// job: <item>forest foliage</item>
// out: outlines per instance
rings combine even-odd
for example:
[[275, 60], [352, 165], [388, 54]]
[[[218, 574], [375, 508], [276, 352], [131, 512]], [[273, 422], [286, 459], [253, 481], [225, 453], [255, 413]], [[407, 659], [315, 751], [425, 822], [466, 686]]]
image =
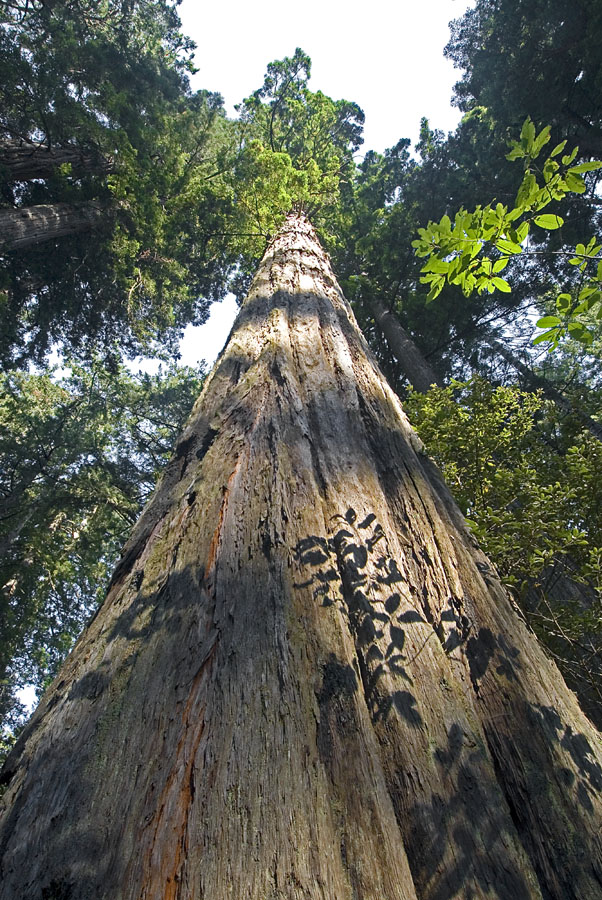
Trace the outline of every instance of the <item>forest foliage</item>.
[[[0, 350], [1, 492], [0, 707], [7, 741], [21, 718], [17, 691], [25, 683], [42, 690], [99, 602], [125, 537], [153, 486], [202, 381], [203, 373], [177, 367], [177, 345], [184, 326], [205, 321], [211, 303], [232, 290], [241, 300], [268, 240], [289, 210], [302, 211], [314, 222], [374, 354], [406, 407], [477, 535], [518, 602], [597, 724], [602, 724], [600, 678], [602, 497], [596, 474], [600, 469], [600, 353], [601, 289], [599, 172], [602, 155], [602, 56], [591, 25], [602, 16], [600, 4], [578, 0], [568, 17], [557, 2], [481, 0], [452, 26], [447, 53], [463, 72], [454, 93], [464, 118], [447, 137], [423, 120], [417, 147], [404, 137], [384, 152], [362, 149], [363, 114], [357, 104], [310, 90], [311, 60], [302, 50], [268, 65], [264, 80], [228, 119], [218, 94], [190, 89], [194, 45], [181, 32], [176, 3], [165, 0], [17, 0], [3, 5], [0, 22]], [[436, 382], [429, 393], [417, 394], [410, 360], [381, 325], [387, 311]], [[132, 376], [123, 362], [140, 354], [153, 355], [166, 363], [158, 376]], [[58, 371], [49, 361], [51, 350], [64, 361]]]

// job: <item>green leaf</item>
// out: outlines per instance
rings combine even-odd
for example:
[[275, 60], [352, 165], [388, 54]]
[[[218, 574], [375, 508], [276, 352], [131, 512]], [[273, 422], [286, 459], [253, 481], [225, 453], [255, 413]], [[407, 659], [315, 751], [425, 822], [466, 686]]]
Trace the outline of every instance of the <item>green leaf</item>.
[[517, 194], [516, 202], [516, 206], [521, 208], [522, 211], [528, 207], [537, 194], [537, 182], [535, 177], [531, 172], [527, 170]]
[[519, 158], [525, 158], [525, 152], [519, 144], [515, 144], [511, 150], [506, 156], [509, 161], [513, 161]]
[[496, 241], [495, 246], [502, 252], [514, 255], [522, 252], [521, 246], [509, 240], [500, 239]]
[[566, 313], [570, 307], [572, 299], [570, 294], [566, 293], [561, 293], [556, 299], [556, 305], [558, 310], [562, 313]]
[[523, 124], [520, 137], [522, 146], [527, 152], [531, 151], [535, 137], [535, 127], [529, 116]]
[[522, 222], [515, 231], [521, 244], [525, 240], [528, 235], [529, 231], [529, 222]]
[[563, 151], [566, 145], [567, 141], [563, 139], [563, 141], [556, 145], [550, 154], [550, 158], [554, 157]]
[[573, 322], [568, 325], [569, 336], [586, 345], [591, 344], [593, 339], [591, 334], [585, 326], [581, 323]]
[[549, 230], [554, 230], [559, 228], [565, 223], [561, 216], [550, 214], [538, 215], [533, 220], [535, 224], [544, 229]]
[[509, 261], [509, 257], [507, 256], [499, 259], [494, 263], [493, 268], [493, 273], [496, 274], [505, 269]]
[[562, 157], [562, 165], [570, 165], [575, 158], [578, 152], [578, 147], [576, 146], [571, 152], [571, 153], [566, 155]]
[[425, 272], [432, 272], [442, 274], [447, 274], [451, 264], [442, 260], [436, 256], [432, 256], [423, 267], [420, 271]]
[[492, 283], [501, 291], [505, 293], [511, 292], [511, 288], [508, 282], [504, 279], [497, 277], [492, 278]]
[[545, 144], [550, 140], [550, 136], [551, 126], [547, 125], [536, 138], [533, 145], [532, 154], [534, 157], [538, 155]]
[[541, 343], [545, 341], [552, 341], [555, 343], [557, 343], [559, 333], [557, 328], [554, 328], [541, 334], [534, 338], [532, 342], [534, 345]]
[[596, 286], [588, 282], [579, 292], [579, 300], [584, 300], [590, 297], [598, 292]]
[[431, 287], [430, 291], [425, 302], [429, 303], [433, 301], [441, 292], [445, 283], [443, 278], [438, 281], [433, 283]]
[[572, 167], [568, 170], [568, 174], [578, 174], [591, 171], [597, 170], [602, 168], [602, 161], [593, 160], [591, 161], [585, 162]]
[[567, 186], [571, 192], [580, 194], [584, 193], [586, 189], [586, 185], [580, 177], [569, 172], [566, 176], [565, 181]]
[[536, 323], [536, 327], [541, 328], [549, 328], [561, 324], [561, 319], [556, 316], [546, 316], [539, 319]]

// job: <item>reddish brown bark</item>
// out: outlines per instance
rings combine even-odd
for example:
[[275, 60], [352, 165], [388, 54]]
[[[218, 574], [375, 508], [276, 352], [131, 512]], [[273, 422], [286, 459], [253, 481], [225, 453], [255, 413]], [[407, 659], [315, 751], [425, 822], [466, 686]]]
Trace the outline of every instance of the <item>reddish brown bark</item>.
[[0, 829], [1, 899], [44, 897], [203, 900], [330, 900], [595, 899], [602, 890], [601, 806], [602, 760], [601, 740], [507, 598], [490, 564], [478, 549], [375, 364], [308, 222], [291, 218], [268, 250], [225, 349], [209, 378], [156, 493], [133, 532], [103, 606], [40, 705], [5, 767], [5, 809]]

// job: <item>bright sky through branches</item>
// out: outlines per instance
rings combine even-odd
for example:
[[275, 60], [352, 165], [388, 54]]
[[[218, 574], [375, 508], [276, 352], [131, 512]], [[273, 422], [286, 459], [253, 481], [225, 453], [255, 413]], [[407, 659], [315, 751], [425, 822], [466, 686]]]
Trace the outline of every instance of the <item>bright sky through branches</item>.
[[197, 42], [195, 87], [218, 91], [223, 95], [229, 115], [234, 113], [233, 106], [262, 84], [266, 66], [271, 61], [292, 55], [299, 46], [312, 58], [311, 90], [320, 90], [333, 98], [357, 102], [366, 114], [365, 149], [383, 150], [405, 136], [417, 140], [420, 118], [426, 115], [432, 127], [453, 130], [459, 119], [458, 111], [450, 106], [452, 86], [461, 75], [442, 54], [449, 37], [448, 21], [461, 16], [472, 3], [468, 0], [373, 0], [368, 5], [338, 0], [306, 0], [302, 4], [268, 0], [238, 0], [206, 4], [193, 0], [183, 0], [179, 10], [184, 32]]
[[[311, 90], [320, 90], [333, 98], [357, 102], [366, 115], [364, 150], [373, 149], [382, 151], [405, 136], [417, 142], [421, 117], [428, 117], [431, 127], [448, 131], [454, 129], [461, 115], [450, 103], [453, 85], [461, 75], [442, 54], [449, 37], [449, 21], [460, 17], [473, 3], [469, 0], [372, 0], [370, 4], [352, 4], [338, 0], [307, 0], [299, 5], [273, 0], [237, 0], [205, 5], [196, 0], [184, 0], [179, 8], [184, 32], [197, 43], [196, 65], [199, 69], [192, 86], [221, 92], [229, 115], [234, 115], [234, 106], [262, 84], [268, 62], [292, 55], [298, 45], [312, 58]], [[195, 365], [203, 357], [211, 365], [227, 339], [236, 311], [236, 304], [230, 299], [212, 307], [210, 320], [199, 328], [187, 327], [181, 350], [183, 364]]]

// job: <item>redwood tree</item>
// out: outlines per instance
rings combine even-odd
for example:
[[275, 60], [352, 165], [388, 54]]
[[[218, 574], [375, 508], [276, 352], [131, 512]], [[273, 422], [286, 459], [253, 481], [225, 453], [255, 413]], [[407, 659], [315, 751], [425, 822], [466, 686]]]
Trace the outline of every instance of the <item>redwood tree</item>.
[[227, 345], [208, 380], [159, 487], [127, 543], [106, 601], [45, 697], [4, 767], [5, 806], [0, 833], [1, 898], [123, 898], [352, 900], [447, 900], [455, 898], [598, 898], [602, 890], [602, 741], [509, 601], [490, 564], [474, 544], [457, 510], [373, 360], [308, 221], [292, 217], [269, 246]]

